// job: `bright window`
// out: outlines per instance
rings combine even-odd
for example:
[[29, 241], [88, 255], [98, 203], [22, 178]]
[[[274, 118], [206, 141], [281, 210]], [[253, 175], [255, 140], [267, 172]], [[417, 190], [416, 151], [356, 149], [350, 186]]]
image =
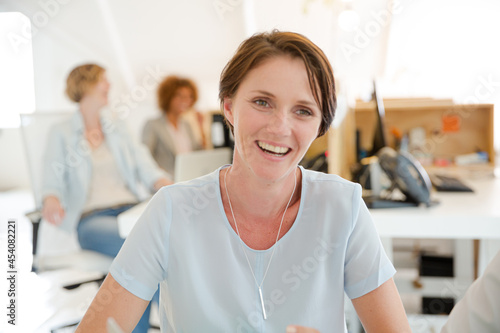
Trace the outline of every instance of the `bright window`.
[[[481, 103], [495, 104], [496, 114], [500, 109], [500, 44], [497, 37], [500, 26], [498, 15], [500, 11], [500, 2], [493, 0], [440, 0], [436, 1], [426, 0], [415, 1], [411, 0], [397, 0], [401, 9], [393, 18], [390, 29], [383, 89], [384, 97], [419, 97], [452, 98], [456, 103], [463, 104]], [[500, 117], [496, 116], [495, 125], [495, 147], [500, 149]]]
[[19, 113], [32, 113], [35, 109], [34, 77], [33, 66], [33, 57], [30, 20], [21, 13], [9, 12], [0, 13], [0, 52], [0, 128], [8, 128], [19, 127], [20, 122], [19, 117]]

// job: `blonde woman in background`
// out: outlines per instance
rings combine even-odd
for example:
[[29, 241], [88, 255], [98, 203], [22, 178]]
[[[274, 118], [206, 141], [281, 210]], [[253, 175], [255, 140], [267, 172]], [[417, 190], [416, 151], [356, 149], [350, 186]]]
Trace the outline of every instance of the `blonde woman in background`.
[[[46, 221], [69, 232], [77, 231], [78, 239], [81, 248], [98, 252], [113, 257], [117, 255], [124, 241], [118, 234], [117, 215], [127, 210], [139, 202], [139, 182], [145, 185], [151, 192], [155, 192], [163, 186], [171, 184], [170, 177], [156, 165], [146, 148], [135, 143], [124, 125], [112, 119], [110, 115], [102, 111], [108, 103], [108, 94], [110, 86], [104, 68], [95, 64], [85, 64], [72, 70], [67, 79], [66, 93], [70, 99], [78, 104], [78, 111], [67, 121], [57, 124], [50, 132], [44, 158], [44, 166], [42, 190], [43, 200], [43, 216]], [[149, 326], [149, 306], [147, 311], [134, 332], [146, 332]]]

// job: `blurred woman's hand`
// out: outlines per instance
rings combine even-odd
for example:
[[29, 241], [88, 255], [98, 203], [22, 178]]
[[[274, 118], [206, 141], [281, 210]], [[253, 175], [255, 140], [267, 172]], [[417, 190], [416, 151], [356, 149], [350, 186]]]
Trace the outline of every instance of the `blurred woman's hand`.
[[65, 215], [65, 211], [64, 211], [58, 198], [54, 196], [47, 196], [44, 200], [43, 204], [42, 213], [43, 218], [53, 225], [57, 226], [61, 224], [63, 219]]
[[313, 328], [310, 328], [301, 326], [293, 325], [289, 325], [286, 329], [286, 333], [320, 333], [319, 331]]
[[153, 187], [155, 192], [159, 190], [161, 187], [166, 186], [173, 184], [174, 183], [170, 180], [166, 178], [159, 178], [155, 183]]

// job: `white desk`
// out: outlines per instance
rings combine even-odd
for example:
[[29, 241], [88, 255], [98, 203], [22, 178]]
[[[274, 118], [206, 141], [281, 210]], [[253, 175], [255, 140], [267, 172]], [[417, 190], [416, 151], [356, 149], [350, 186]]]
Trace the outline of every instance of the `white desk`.
[[384, 209], [372, 209], [371, 213], [380, 236], [394, 238], [433, 238], [456, 239], [500, 239], [500, 178], [483, 178], [482, 179], [467, 181], [468, 185], [476, 191], [474, 193], [466, 192], [459, 193], [455, 192], [434, 192], [432, 198], [439, 200], [441, 204], [431, 207]]
[[140, 203], [126, 211], [118, 215], [117, 217], [119, 233], [120, 237], [126, 238], [133, 228], [137, 221], [144, 211], [146, 207], [150, 200], [147, 200]]
[[[372, 209], [370, 212], [388, 255], [392, 260], [392, 238], [455, 239], [455, 257], [454, 264], [455, 278], [440, 279], [436, 278], [421, 278], [420, 281], [424, 288], [420, 290], [414, 287], [411, 281], [418, 279], [418, 272], [413, 272], [414, 276], [409, 279], [404, 275], [408, 272], [401, 271], [395, 276], [396, 283], [400, 292], [420, 292], [436, 296], [461, 298], [474, 278], [475, 262], [478, 266], [479, 275], [496, 253], [500, 237], [500, 179], [491, 177], [465, 181], [476, 192], [433, 192], [432, 197], [440, 202], [437, 206], [427, 207], [387, 209]], [[481, 240], [479, 254], [474, 247], [472, 240]]]
[[[495, 178], [482, 179], [466, 182], [476, 191], [472, 193], [455, 193], [433, 192], [433, 198], [441, 201], [438, 205], [431, 207], [380, 209], [372, 209], [371, 212], [377, 229], [381, 238], [431, 238], [454, 239], [500, 239], [500, 178]], [[147, 205], [146, 201], [119, 215], [118, 219], [120, 235], [125, 238], [131, 230]]]

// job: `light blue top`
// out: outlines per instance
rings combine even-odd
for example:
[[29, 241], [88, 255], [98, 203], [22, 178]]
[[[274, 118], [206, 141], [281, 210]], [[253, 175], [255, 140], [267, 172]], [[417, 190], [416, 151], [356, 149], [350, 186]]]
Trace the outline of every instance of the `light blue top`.
[[[333, 175], [301, 169], [302, 177], [301, 201], [296, 219], [291, 229], [277, 242], [274, 256], [262, 288], [268, 319], [263, 319], [258, 289], [242, 250], [238, 236], [228, 222], [222, 203], [219, 182], [219, 170], [200, 178], [161, 189], [153, 198], [126, 241], [111, 267], [110, 273], [122, 286], [140, 298], [150, 300], [160, 282], [160, 311], [162, 332], [285, 332], [286, 325], [295, 324], [312, 327], [324, 332], [346, 332], [344, 313], [344, 292], [351, 298], [357, 298], [375, 289], [394, 275], [395, 270], [384, 251], [369, 213], [362, 199], [360, 186]], [[273, 249], [254, 250], [245, 245], [244, 247], [259, 283], [262, 279]]]
[[[81, 112], [76, 112], [71, 118], [54, 126], [50, 131], [45, 151], [42, 179], [42, 198], [52, 194], [59, 199], [65, 211], [65, 216], [60, 227], [65, 230], [71, 232], [76, 228], [86, 202], [92, 175], [92, 169], [91, 150], [85, 137], [83, 119]], [[125, 125], [120, 121], [111, 118], [110, 114], [101, 113], [101, 124], [105, 139], [119, 170], [120, 175], [128, 189], [140, 200], [140, 183], [144, 184], [148, 190], [153, 190], [154, 183], [161, 177], [168, 177], [168, 174], [159, 168], [149, 153], [146, 147], [138, 144], [133, 140]]]

